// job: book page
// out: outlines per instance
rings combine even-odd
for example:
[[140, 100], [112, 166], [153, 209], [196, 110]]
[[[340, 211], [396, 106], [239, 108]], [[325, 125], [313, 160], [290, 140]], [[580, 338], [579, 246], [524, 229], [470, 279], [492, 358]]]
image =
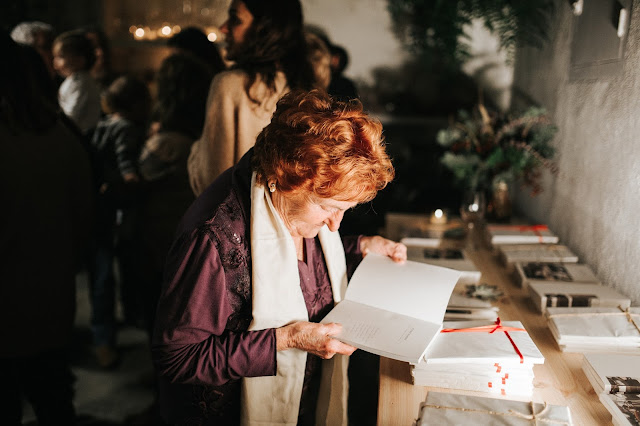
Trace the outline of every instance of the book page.
[[417, 262], [408, 261], [403, 264], [394, 263], [390, 258], [374, 254], [368, 254], [363, 260], [355, 272], [347, 288], [345, 299], [430, 322], [440, 324], [442, 320], [453, 289], [462, 272]]
[[340, 303], [323, 319], [322, 323], [334, 322], [342, 324], [344, 330], [338, 335], [332, 336], [343, 342], [375, 354], [407, 362], [418, 362], [430, 343], [439, 332], [442, 324], [427, 322], [411, 317], [361, 304], [350, 300], [345, 300]]

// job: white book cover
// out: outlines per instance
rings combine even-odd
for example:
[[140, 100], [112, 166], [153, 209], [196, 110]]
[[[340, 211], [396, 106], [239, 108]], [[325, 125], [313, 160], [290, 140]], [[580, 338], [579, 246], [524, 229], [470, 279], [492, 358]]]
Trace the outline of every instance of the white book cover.
[[518, 262], [550, 262], [577, 263], [579, 259], [567, 246], [559, 244], [516, 244], [512, 245], [499, 245], [500, 257], [505, 265], [512, 264]]
[[576, 283], [564, 282], [560, 284], [556, 283], [536, 282], [529, 282], [529, 290], [531, 297], [539, 312], [544, 313], [549, 307], [615, 307], [620, 306], [625, 309], [630, 306], [630, 299], [610, 287], [603, 286], [596, 283]]
[[525, 287], [531, 283], [537, 282], [558, 284], [569, 283], [600, 283], [598, 279], [589, 266], [585, 264], [569, 263], [547, 262], [518, 262], [514, 265], [517, 275], [518, 283], [521, 287]]
[[586, 353], [583, 359], [583, 369], [597, 393], [640, 393], [640, 354], [636, 355], [629, 355], [605, 353]]
[[332, 336], [344, 342], [369, 352], [398, 360], [417, 363], [431, 342], [440, 331], [444, 314], [453, 289], [460, 275], [458, 271], [410, 261], [400, 264], [386, 257], [370, 253], [363, 260], [356, 270], [347, 288], [344, 300], [337, 304], [321, 323], [339, 323], [344, 327], [339, 335]]
[[538, 403], [492, 398], [429, 391], [425, 401], [421, 404], [415, 426], [470, 425], [515, 426], [529, 426], [533, 424], [531, 418], [534, 413], [537, 420], [536, 424], [550, 424], [573, 425], [569, 408], [565, 406], [549, 405]]
[[407, 258], [410, 260], [452, 269], [463, 272], [458, 283], [465, 284], [476, 284], [480, 280], [481, 274], [473, 262], [467, 256], [464, 250], [456, 248], [426, 247], [411, 245], [407, 245]]
[[465, 331], [441, 332], [424, 355], [424, 361], [430, 364], [441, 363], [485, 363], [489, 360], [493, 363], [507, 364], [512, 363], [518, 364], [525, 363], [529, 365], [544, 363], [544, 358], [520, 321], [506, 321], [501, 323], [503, 328], [491, 333], [490, 331], [496, 327], [494, 323], [487, 321], [445, 321], [443, 325], [443, 331], [450, 330], [470, 330]]
[[404, 237], [400, 239], [400, 242], [404, 244], [409, 248], [436, 248], [440, 246], [442, 240], [440, 238], [418, 237]]
[[487, 229], [491, 244], [497, 245], [502, 244], [553, 244], [558, 243], [559, 239], [546, 225], [506, 225], [488, 224]]
[[[557, 336], [558, 343], [562, 345], [568, 342], [599, 343], [621, 346], [626, 345], [640, 345], [640, 332], [636, 327], [633, 322], [629, 321], [627, 314], [618, 308], [600, 307], [579, 307], [577, 308], [547, 308], [546, 315], [552, 329]], [[631, 315], [636, 324], [640, 324], [640, 308], [628, 308]]]

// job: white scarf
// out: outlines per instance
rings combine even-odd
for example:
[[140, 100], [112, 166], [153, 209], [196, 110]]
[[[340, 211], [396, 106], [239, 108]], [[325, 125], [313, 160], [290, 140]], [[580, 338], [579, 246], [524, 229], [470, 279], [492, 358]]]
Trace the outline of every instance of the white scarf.
[[[300, 284], [297, 256], [293, 239], [273, 205], [269, 194], [262, 185], [256, 184], [256, 175], [254, 171], [251, 183], [251, 225], [252, 289], [252, 308], [253, 320], [248, 330], [258, 330], [281, 327], [295, 321], [308, 321], [308, 315]], [[241, 424], [251, 426], [296, 425], [306, 364], [307, 353], [296, 348], [277, 352], [277, 376], [244, 378], [242, 382], [241, 411]], [[315, 424], [322, 425], [347, 425], [347, 376], [348, 356], [336, 355], [330, 360], [322, 362], [322, 377]], [[331, 232], [325, 225], [318, 233], [327, 266], [335, 304], [343, 299], [347, 283], [345, 254], [338, 232]]]

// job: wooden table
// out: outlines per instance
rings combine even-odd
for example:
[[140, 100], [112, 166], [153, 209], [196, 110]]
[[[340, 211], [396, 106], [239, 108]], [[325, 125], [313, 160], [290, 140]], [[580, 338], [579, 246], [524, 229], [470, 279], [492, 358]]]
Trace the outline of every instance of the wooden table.
[[[569, 406], [575, 425], [612, 425], [611, 415], [601, 403], [581, 367], [583, 355], [576, 353], [564, 353], [558, 348], [543, 316], [536, 311], [527, 291], [516, 286], [504, 266], [500, 264], [493, 252], [484, 244], [481, 237], [483, 231], [476, 229], [471, 231], [463, 244], [468, 255], [482, 272], [481, 282], [497, 286], [505, 293], [494, 305], [500, 308], [499, 315], [502, 320], [517, 320], [521, 321], [544, 356], [545, 363], [534, 367], [534, 386], [533, 401]], [[463, 391], [412, 385], [409, 364], [387, 358], [381, 357], [380, 366], [378, 425], [411, 425], [417, 417], [420, 403], [424, 400], [429, 390], [460, 393], [471, 395], [499, 397], [478, 392]], [[395, 215], [388, 236], [397, 239], [397, 220], [412, 221], [423, 221], [422, 226], [430, 226], [424, 223], [426, 219], [411, 215]]]

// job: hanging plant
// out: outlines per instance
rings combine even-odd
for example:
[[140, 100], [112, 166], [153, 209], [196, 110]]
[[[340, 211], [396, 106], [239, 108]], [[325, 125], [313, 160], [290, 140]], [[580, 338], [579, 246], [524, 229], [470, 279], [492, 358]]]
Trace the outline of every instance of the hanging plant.
[[501, 48], [512, 54], [516, 43], [539, 47], [547, 40], [549, 24], [554, 8], [554, 0], [387, 0], [394, 30], [401, 41], [415, 54], [432, 63], [435, 58], [448, 66], [457, 66], [470, 56], [468, 37], [465, 31], [473, 20], [480, 20], [488, 30], [498, 37]]

